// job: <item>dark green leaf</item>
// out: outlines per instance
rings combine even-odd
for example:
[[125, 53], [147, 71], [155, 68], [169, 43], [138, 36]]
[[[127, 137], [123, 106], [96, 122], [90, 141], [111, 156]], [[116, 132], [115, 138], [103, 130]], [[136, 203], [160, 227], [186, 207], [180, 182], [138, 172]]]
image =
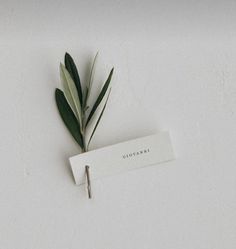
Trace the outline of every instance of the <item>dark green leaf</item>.
[[86, 125], [87, 126], [96, 110], [103, 98], [106, 93], [107, 90], [111, 81], [112, 76], [113, 74], [114, 68], [111, 69], [113, 70], [111, 70], [109, 75], [100, 93], [94, 105], [93, 106], [91, 111], [89, 115], [87, 120]]
[[65, 62], [65, 66], [69, 73], [75, 84], [77, 89], [80, 102], [81, 106], [82, 106], [83, 97], [82, 94], [82, 89], [80, 79], [77, 68], [72, 57], [71, 57], [69, 53], [66, 53], [65, 56], [64, 60]]
[[80, 131], [80, 127], [79, 123], [76, 118], [64, 95], [64, 94], [60, 89], [56, 89], [55, 94], [56, 101], [58, 109], [62, 119], [64, 122], [69, 131], [81, 148], [82, 150], [84, 147], [83, 138], [81, 133]]
[[100, 121], [106, 107], [107, 103], [111, 90], [112, 89], [110, 89], [105, 103], [103, 108], [100, 114], [95, 126], [88, 142], [87, 148], [88, 147], [95, 132]]

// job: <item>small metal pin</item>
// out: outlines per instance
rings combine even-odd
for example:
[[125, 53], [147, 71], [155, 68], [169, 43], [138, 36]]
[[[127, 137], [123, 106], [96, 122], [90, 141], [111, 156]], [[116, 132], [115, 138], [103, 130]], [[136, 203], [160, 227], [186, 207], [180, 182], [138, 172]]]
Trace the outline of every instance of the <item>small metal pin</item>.
[[89, 171], [89, 167], [87, 164], [85, 167], [86, 178], [87, 180], [87, 184], [88, 198], [91, 199], [92, 198], [91, 191], [90, 175]]

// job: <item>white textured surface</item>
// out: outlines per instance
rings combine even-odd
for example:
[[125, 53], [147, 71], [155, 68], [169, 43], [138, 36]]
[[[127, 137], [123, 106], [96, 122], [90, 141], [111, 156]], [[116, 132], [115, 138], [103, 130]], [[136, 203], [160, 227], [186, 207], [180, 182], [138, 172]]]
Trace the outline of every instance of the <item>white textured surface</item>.
[[[0, 110], [1, 127], [0, 136], [0, 249], [92, 249], [149, 249], [153, 248], [170, 249], [236, 249], [236, 40], [236, 1], [226, 1], [132, 1], [0, 1], [0, 81], [1, 87]], [[67, 49], [76, 58], [83, 80], [87, 65], [96, 51], [100, 51], [101, 74], [97, 79], [105, 79], [111, 66], [115, 65], [115, 73], [112, 97], [93, 143], [94, 148], [153, 133], [159, 130], [170, 130], [178, 159], [162, 167], [151, 167], [100, 180], [93, 184], [95, 198], [89, 201], [84, 193], [84, 188], [75, 187], [67, 159], [78, 152], [77, 147], [67, 132], [58, 115], [54, 101], [54, 88], [59, 85], [58, 65]]]

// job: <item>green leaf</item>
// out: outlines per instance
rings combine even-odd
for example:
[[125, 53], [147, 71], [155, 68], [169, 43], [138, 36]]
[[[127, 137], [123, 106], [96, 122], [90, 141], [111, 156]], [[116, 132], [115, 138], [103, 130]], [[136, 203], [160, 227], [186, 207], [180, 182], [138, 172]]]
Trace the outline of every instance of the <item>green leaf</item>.
[[107, 90], [110, 84], [114, 69], [113, 67], [112, 70], [111, 70], [109, 75], [100, 93], [92, 108], [87, 120], [86, 125], [87, 126], [96, 110], [103, 98], [106, 93]]
[[95, 67], [98, 55], [98, 52], [97, 52], [94, 58], [92, 66], [90, 73], [89, 80], [86, 85], [85, 90], [84, 96], [83, 109], [84, 111], [87, 107], [87, 102], [90, 95], [91, 89], [92, 84], [94, 76]]
[[57, 88], [55, 91], [55, 93], [56, 103], [61, 117], [69, 131], [81, 148], [82, 149], [84, 149], [83, 137], [80, 131], [80, 125], [75, 116], [65, 97], [63, 92], [59, 89]]
[[64, 60], [66, 69], [67, 69], [76, 86], [80, 102], [81, 106], [82, 106], [83, 97], [82, 94], [82, 89], [80, 79], [77, 68], [72, 57], [71, 57], [69, 53], [66, 53], [65, 56]]
[[105, 110], [108, 100], [111, 90], [111, 87], [110, 89], [105, 102], [102, 110], [97, 121], [92, 133], [88, 142], [87, 147], [87, 149], [95, 132], [97, 128], [103, 114]]
[[80, 126], [82, 126], [82, 116], [81, 105], [78, 96], [77, 90], [74, 82], [69, 73], [63, 64], [60, 64], [60, 73], [64, 91], [65, 96], [69, 103], [71, 107], [78, 119], [80, 123]]

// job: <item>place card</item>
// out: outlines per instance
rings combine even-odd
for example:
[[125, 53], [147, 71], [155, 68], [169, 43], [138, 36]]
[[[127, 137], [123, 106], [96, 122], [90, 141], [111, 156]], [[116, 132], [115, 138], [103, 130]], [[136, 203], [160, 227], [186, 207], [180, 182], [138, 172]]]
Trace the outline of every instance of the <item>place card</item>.
[[158, 134], [143, 137], [116, 144], [91, 151], [87, 152], [74, 156], [69, 159], [76, 185], [84, 184], [86, 182], [85, 167], [87, 164], [90, 169], [90, 179], [93, 180], [101, 178], [106, 176], [113, 175], [132, 170], [152, 165], [155, 165], [175, 159], [170, 137], [169, 132], [159, 132]]

